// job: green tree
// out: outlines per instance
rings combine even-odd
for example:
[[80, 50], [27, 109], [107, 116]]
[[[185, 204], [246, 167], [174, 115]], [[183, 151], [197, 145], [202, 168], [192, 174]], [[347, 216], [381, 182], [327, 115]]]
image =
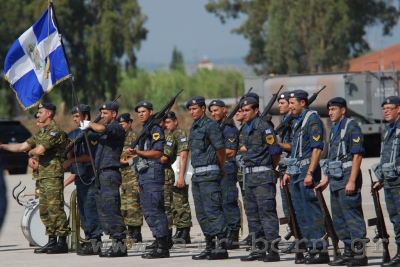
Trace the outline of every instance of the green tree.
[[182, 52], [180, 52], [175, 46], [173, 50], [171, 62], [169, 66], [170, 70], [177, 70], [182, 72], [185, 73], [184, 60]]
[[243, 0], [210, 0], [206, 6], [206, 10], [218, 16], [223, 24], [228, 19], [234, 19], [242, 15], [247, 16], [246, 21], [238, 28], [231, 30], [250, 40], [250, 48], [245, 60], [258, 73], [272, 72], [281, 73], [311, 73], [338, 70], [346, 67], [348, 59], [369, 50], [368, 44], [364, 38], [366, 27], [381, 23], [383, 27], [383, 34], [390, 34], [390, 31], [396, 23], [400, 14], [392, 4], [393, 0], [326, 0], [322, 1], [312, 0], [299, 0], [295, 1], [285, 0], [278, 1], [260, 0], [247, 1]]

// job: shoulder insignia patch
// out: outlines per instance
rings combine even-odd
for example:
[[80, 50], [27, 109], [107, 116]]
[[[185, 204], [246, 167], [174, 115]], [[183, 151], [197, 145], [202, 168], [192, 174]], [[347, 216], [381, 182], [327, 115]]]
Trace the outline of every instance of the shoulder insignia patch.
[[168, 142], [170, 141], [166, 142], [166, 145], [171, 146], [172, 146], [172, 142]]
[[181, 140], [180, 138], [181, 142], [186, 142], [188, 140], [185, 138], [181, 138]]
[[50, 132], [50, 136], [55, 136], [56, 134], [54, 132]]
[[360, 141], [360, 137], [359, 135], [357, 139], [353, 139], [352, 138], [353, 142], [358, 143]]
[[271, 135], [267, 135], [266, 138], [266, 140], [267, 144], [272, 145], [275, 141], [274, 137], [271, 133]]
[[158, 140], [160, 139], [160, 133], [154, 133], [153, 135], [152, 133], [152, 138], [157, 141]]
[[232, 143], [236, 140], [235, 138], [233, 139], [228, 138], [228, 141]]
[[265, 134], [271, 134], [272, 133], [270, 129], [266, 129], [265, 132]]
[[92, 146], [93, 145], [97, 145], [98, 141], [91, 141]]
[[312, 132], [317, 133], [319, 131], [319, 127], [317, 126], [312, 126]]
[[316, 136], [311, 137], [316, 141], [319, 141], [321, 136], [319, 135], [315, 137]]

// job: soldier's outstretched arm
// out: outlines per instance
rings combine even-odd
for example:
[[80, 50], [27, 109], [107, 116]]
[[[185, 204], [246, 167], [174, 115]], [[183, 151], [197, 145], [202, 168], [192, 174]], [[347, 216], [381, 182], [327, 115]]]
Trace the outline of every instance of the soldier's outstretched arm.
[[2, 144], [0, 145], [0, 149], [6, 150], [12, 152], [25, 152], [31, 150], [31, 146], [26, 142], [22, 143], [14, 144]]
[[38, 145], [38, 146], [28, 152], [28, 153], [30, 157], [39, 156], [45, 153], [46, 151], [45, 147], [42, 145]]

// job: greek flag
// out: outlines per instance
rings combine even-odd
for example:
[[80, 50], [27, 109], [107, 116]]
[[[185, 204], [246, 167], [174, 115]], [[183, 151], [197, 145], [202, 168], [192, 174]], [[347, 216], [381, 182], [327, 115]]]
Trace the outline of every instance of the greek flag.
[[60, 37], [51, 16], [52, 12], [47, 9], [37, 22], [19, 37], [13, 44], [7, 54], [4, 64], [5, 79], [8, 81], [15, 92], [20, 105], [26, 110], [36, 105], [40, 100], [44, 93], [48, 93], [59, 83], [69, 78], [70, 74], [69, 70], [61, 44]]

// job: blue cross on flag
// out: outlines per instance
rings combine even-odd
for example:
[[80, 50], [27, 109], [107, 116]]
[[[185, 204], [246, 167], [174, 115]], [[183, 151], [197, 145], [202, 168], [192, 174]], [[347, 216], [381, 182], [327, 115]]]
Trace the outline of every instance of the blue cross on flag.
[[61, 39], [51, 16], [53, 12], [50, 7], [32, 27], [31, 27], [18, 38], [11, 47], [7, 54], [4, 64], [5, 79], [8, 81], [15, 92], [20, 105], [26, 110], [36, 105], [40, 100], [44, 93], [48, 93], [59, 83], [69, 78], [70, 74], [69, 70], [61, 43]]

